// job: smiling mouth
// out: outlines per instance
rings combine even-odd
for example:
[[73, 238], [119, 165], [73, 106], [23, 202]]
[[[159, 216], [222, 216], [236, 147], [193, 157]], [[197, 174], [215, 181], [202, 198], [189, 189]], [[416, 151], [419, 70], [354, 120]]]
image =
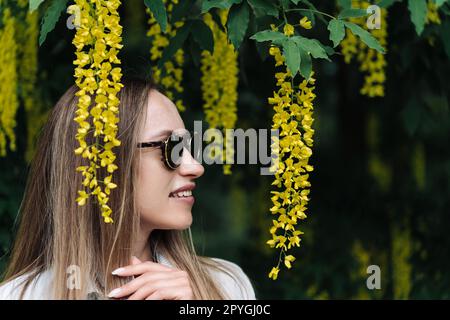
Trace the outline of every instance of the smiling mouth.
[[174, 193], [173, 192], [169, 194], [169, 197], [174, 198], [185, 198], [192, 197], [192, 191], [190, 190], [185, 190], [187, 191], [182, 191]]
[[189, 205], [190, 206], [192, 206], [194, 204], [195, 200], [194, 196], [192, 194], [192, 190], [185, 190], [187, 191], [182, 191], [174, 193], [169, 194], [169, 198], [171, 198], [177, 202]]

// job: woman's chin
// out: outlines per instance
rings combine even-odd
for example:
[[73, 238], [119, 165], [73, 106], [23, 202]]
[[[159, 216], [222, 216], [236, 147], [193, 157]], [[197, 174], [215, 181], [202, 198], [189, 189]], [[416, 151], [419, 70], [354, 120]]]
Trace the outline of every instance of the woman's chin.
[[151, 218], [141, 214], [142, 223], [146, 225], [152, 226], [152, 229], [173, 230], [182, 230], [186, 229], [190, 227], [193, 221], [192, 213], [191, 210], [177, 210], [171, 209], [173, 210], [168, 210], [161, 213], [158, 218], [149, 219]]
[[179, 230], [183, 230], [189, 228], [191, 225], [193, 220], [192, 215], [193, 214], [189, 211], [190, 212], [183, 212], [177, 213], [172, 216], [173, 220], [171, 221], [171, 225], [172, 225], [171, 229]]

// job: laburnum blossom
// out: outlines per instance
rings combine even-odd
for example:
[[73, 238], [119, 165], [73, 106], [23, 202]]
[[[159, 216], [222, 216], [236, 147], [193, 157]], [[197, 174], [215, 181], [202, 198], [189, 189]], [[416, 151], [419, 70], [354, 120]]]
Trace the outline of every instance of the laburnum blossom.
[[302, 18], [299, 22], [300, 26], [305, 29], [311, 29], [312, 27], [312, 23], [306, 16]]
[[[179, 111], [185, 111], [186, 108], [181, 98], [181, 96], [184, 90], [181, 84], [183, 77], [184, 51], [182, 48], [178, 49], [170, 59], [164, 63], [162, 69], [158, 68], [157, 63], [162, 56], [164, 49], [169, 45], [170, 41], [176, 34], [178, 29], [184, 25], [183, 19], [172, 24], [168, 23], [165, 32], [162, 31], [159, 24], [151, 11], [147, 8], [146, 12], [149, 16], [148, 23], [149, 29], [146, 35], [151, 38], [150, 60], [152, 61], [152, 65], [151, 70], [154, 81], [160, 85], [169, 99], [173, 101]], [[163, 0], [164, 5], [166, 6], [167, 14], [169, 21], [172, 14], [173, 7], [178, 4], [179, 0]]]
[[15, 19], [9, 7], [5, 7], [0, 13], [4, 16], [1, 17], [2, 23], [0, 30], [0, 66], [0, 118], [0, 156], [5, 156], [7, 152], [9, 139], [9, 150], [16, 151], [16, 139], [14, 131], [17, 123], [15, 118], [19, 104], [17, 93], [17, 85], [18, 81], [17, 68], [17, 53], [18, 47], [15, 39], [16, 27]]
[[[300, 246], [302, 231], [298, 229], [298, 222], [305, 219], [310, 190], [309, 173], [313, 170], [313, 166], [308, 163], [312, 153], [314, 130], [312, 126], [314, 120], [313, 115], [314, 86], [315, 80], [312, 73], [309, 79], [303, 79], [298, 85], [294, 85], [294, 79], [286, 66], [284, 58], [279, 48], [275, 46], [271, 46], [268, 53], [275, 58], [275, 65], [283, 67], [281, 71], [275, 73], [278, 90], [268, 99], [268, 103], [273, 106], [275, 112], [272, 121], [272, 129], [279, 129], [279, 137], [272, 138], [272, 151], [279, 153], [278, 157], [270, 169], [274, 176], [273, 186], [278, 189], [271, 191], [272, 206], [269, 210], [274, 217], [270, 231], [271, 239], [266, 242], [271, 248], [275, 248], [280, 251], [277, 265], [269, 272], [269, 278], [276, 280], [282, 263], [289, 269], [296, 258], [292, 255], [288, 254], [289, 250]], [[288, 28], [284, 28], [287, 34], [294, 33]]]
[[[344, 57], [345, 63], [350, 63], [354, 57], [359, 64], [359, 70], [364, 73], [364, 83], [360, 91], [361, 94], [369, 97], [381, 97], [385, 96], [384, 85], [386, 79], [385, 72], [387, 64], [384, 54], [374, 49], [370, 48], [358, 38], [348, 29], [346, 29], [346, 36], [341, 43], [341, 51]], [[380, 22], [380, 29], [368, 30], [378, 41], [382, 47], [386, 47], [387, 43], [387, 10], [381, 7]], [[352, 8], [360, 8], [365, 9], [371, 4], [367, 1], [363, 0], [352, 0]], [[363, 28], [367, 29], [366, 17], [359, 17], [355, 18], [348, 19]]]
[[[77, 29], [73, 42], [76, 49], [75, 70], [74, 74], [76, 84], [79, 89], [76, 94], [78, 101], [75, 120], [78, 124], [76, 137], [80, 147], [75, 149], [75, 154], [87, 159], [89, 164], [77, 168], [83, 177], [83, 189], [78, 191], [77, 204], [83, 206], [91, 196], [97, 199], [105, 223], [112, 223], [112, 210], [108, 204], [110, 191], [118, 186], [112, 180], [114, 171], [119, 168], [114, 164], [116, 158], [113, 149], [121, 144], [117, 137], [119, 117], [119, 104], [118, 93], [123, 86], [120, 81], [122, 75], [120, 66], [121, 62], [117, 55], [122, 47], [122, 29], [118, 9], [121, 3], [119, 0], [101, 1], [75, 0], [75, 4], [79, 8], [81, 25]], [[69, 11], [74, 8], [69, 7]]]
[[[203, 107], [206, 120], [211, 128], [231, 129], [234, 128], [237, 118], [237, 103], [238, 95], [237, 91], [238, 83], [238, 75], [239, 71], [237, 58], [238, 54], [233, 45], [228, 42], [226, 33], [217, 24], [209, 13], [204, 15], [204, 22], [209, 26], [212, 31], [214, 39], [214, 49], [213, 54], [206, 50], [202, 51], [201, 68], [202, 73], [201, 84], [204, 103]], [[234, 154], [233, 141], [233, 135], [225, 136], [225, 152], [218, 150], [220, 154], [208, 155], [213, 158], [218, 157], [222, 157], [224, 174], [231, 174], [231, 164], [227, 163], [233, 159]], [[222, 25], [225, 29], [228, 14], [228, 10], [220, 10], [219, 13]]]
[[441, 24], [441, 21], [438, 10], [439, 8], [436, 3], [432, 0], [428, 0], [427, 5], [426, 24], [430, 24], [432, 23], [437, 24]]
[[19, 96], [26, 112], [27, 142], [27, 149], [25, 154], [25, 158], [29, 163], [33, 156], [35, 149], [35, 139], [47, 118], [48, 113], [42, 100], [39, 89], [36, 85], [38, 72], [38, 47], [39, 25], [39, 10], [29, 11], [29, 0], [18, 0], [17, 5], [19, 9], [15, 17], [16, 23], [16, 29], [18, 80], [20, 84]]

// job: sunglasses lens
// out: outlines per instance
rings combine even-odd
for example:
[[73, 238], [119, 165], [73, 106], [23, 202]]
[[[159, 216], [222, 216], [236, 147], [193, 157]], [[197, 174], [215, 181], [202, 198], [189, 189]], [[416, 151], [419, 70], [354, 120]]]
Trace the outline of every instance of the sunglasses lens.
[[193, 158], [198, 162], [201, 150], [201, 146], [199, 142], [196, 143], [196, 147], [194, 150], [192, 143], [194, 139], [198, 139], [199, 135], [195, 132], [187, 132], [183, 134], [172, 134], [167, 144], [166, 157], [167, 164], [170, 168], [174, 169], [180, 165], [184, 150], [187, 149], [190, 153]]
[[193, 158], [198, 162], [200, 162], [201, 161], [200, 156], [202, 151], [201, 138], [200, 134], [197, 132], [190, 132], [191, 137], [190, 144], [189, 148], [187, 149], [190, 151], [192, 158]]
[[180, 136], [172, 135], [167, 144], [166, 156], [166, 160], [168, 165], [170, 168], [174, 169], [180, 165], [183, 152], [183, 146], [182, 139]]

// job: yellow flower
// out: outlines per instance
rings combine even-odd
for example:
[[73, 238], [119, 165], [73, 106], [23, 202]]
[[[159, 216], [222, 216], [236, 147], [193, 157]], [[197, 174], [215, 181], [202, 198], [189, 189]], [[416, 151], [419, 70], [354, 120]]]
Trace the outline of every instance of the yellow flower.
[[[205, 118], [208, 123], [210, 128], [221, 128], [225, 134], [226, 129], [234, 128], [237, 120], [237, 103], [238, 95], [237, 91], [238, 83], [238, 54], [235, 50], [232, 44], [228, 42], [228, 38], [226, 32], [222, 31], [209, 13], [204, 15], [204, 21], [212, 31], [214, 40], [214, 53], [212, 54], [206, 50], [201, 53], [201, 69], [202, 75], [201, 82], [202, 94], [204, 102], [203, 108], [205, 113]], [[232, 163], [234, 154], [233, 141], [233, 137], [231, 136], [225, 140], [224, 150], [218, 150], [220, 154], [213, 156], [222, 158], [223, 163]], [[229, 10], [220, 10], [219, 15], [221, 20], [222, 26], [226, 26], [226, 21]], [[231, 174], [231, 168], [230, 164], [224, 164], [223, 169], [224, 174]]]
[[299, 23], [301, 24], [299, 25], [305, 29], [311, 29], [312, 27], [312, 23], [306, 16], [302, 18]]
[[[120, 141], [116, 138], [118, 127], [119, 100], [116, 95], [123, 86], [120, 82], [122, 74], [119, 65], [120, 61], [117, 57], [118, 50], [122, 49], [121, 38], [122, 27], [120, 27], [118, 9], [121, 0], [114, 0], [106, 2], [92, 2], [85, 0], [75, 0], [75, 4], [80, 8], [81, 24], [74, 37], [73, 42], [76, 48], [75, 73], [76, 83], [79, 89], [77, 93], [78, 98], [78, 108], [74, 119], [78, 124], [76, 137], [80, 146], [74, 150], [75, 154], [87, 159], [90, 166], [81, 166], [77, 168], [84, 178], [82, 185], [91, 192], [79, 191], [77, 201], [79, 205], [84, 205], [89, 196], [96, 196], [101, 209], [102, 216], [105, 223], [112, 223], [112, 209], [107, 205], [109, 198], [110, 190], [118, 186], [112, 182], [112, 173], [119, 168], [113, 163], [116, 157], [112, 149], [120, 145]], [[102, 181], [97, 178], [100, 170], [105, 170], [110, 174]], [[90, 133], [96, 142], [92, 145], [87, 145], [86, 138]], [[89, 117], [92, 117], [93, 129], [91, 126]], [[90, 98], [95, 93], [95, 102]]]
[[[346, 28], [346, 37], [341, 43], [341, 51], [344, 57], [345, 62], [350, 63], [355, 57], [359, 65], [359, 70], [365, 74], [364, 83], [360, 91], [361, 94], [370, 97], [380, 97], [384, 96], [385, 71], [387, 64], [384, 54], [368, 47], [350, 31]], [[380, 29], [369, 30], [373, 36], [377, 39], [382, 46], [386, 48], [387, 42], [387, 10], [383, 8], [381, 10], [381, 22]], [[352, 0], [352, 8], [366, 8], [371, 4], [367, 1], [363, 0]], [[362, 27], [367, 29], [366, 21], [364, 17], [360, 17], [358, 18], [349, 18], [350, 21]]]
[[294, 33], [294, 27], [291, 25], [287, 23], [284, 26], [283, 31], [286, 36], [292, 36]]
[[[162, 86], [168, 98], [174, 101], [179, 111], [185, 111], [185, 107], [183, 102], [180, 98], [183, 91], [181, 84], [183, 77], [184, 50], [180, 47], [170, 60], [164, 63], [162, 69], [159, 69], [156, 64], [161, 57], [164, 50], [169, 44], [171, 39], [176, 35], [177, 30], [184, 25], [184, 19], [177, 21], [174, 25], [168, 24], [165, 33], [163, 33], [152, 12], [148, 9], [145, 10], [150, 17], [148, 23], [149, 29], [146, 35], [152, 39], [150, 54], [150, 58], [153, 63], [151, 70], [153, 75], [154, 81]], [[167, 7], [167, 14], [170, 22], [173, 6], [173, 5], [178, 3], [178, 0], [162, 0]]]
[[37, 59], [38, 37], [39, 29], [38, 27], [39, 19], [37, 11], [29, 12], [28, 7], [30, 1], [24, 0], [18, 0], [16, 9], [14, 14], [15, 26], [15, 37], [17, 50], [16, 54], [17, 58], [17, 75], [21, 90], [18, 91], [20, 99], [23, 103], [26, 114], [27, 138], [25, 158], [27, 162], [31, 162], [35, 149], [35, 138], [46, 120], [48, 113], [41, 97], [41, 92], [40, 88], [36, 86], [37, 78]]
[[285, 257], [284, 262], [285, 266], [289, 269], [291, 268], [291, 264], [296, 258], [294, 256], [290, 255], [286, 256]]
[[276, 280], [278, 276], [279, 270], [279, 268], [277, 267], [273, 267], [269, 274], [269, 278], [274, 279], [272, 280]]
[[18, 47], [15, 39], [16, 27], [15, 20], [11, 12], [10, 8], [7, 7], [2, 11], [3, 15], [2, 19], [3, 26], [0, 30], [0, 59], [0, 109], [0, 156], [6, 156], [7, 140], [9, 140], [9, 149], [15, 152], [16, 146], [16, 140], [14, 132], [16, 125], [15, 117], [19, 104], [17, 93], [18, 76], [17, 73], [17, 62], [16, 60]]
[[428, 0], [427, 5], [428, 10], [427, 11], [426, 20], [426, 24], [434, 23], [435, 24], [441, 24], [441, 21], [438, 10], [438, 6], [432, 0]]
[[275, 280], [278, 274], [282, 257], [285, 256], [284, 265], [289, 269], [295, 258], [291, 255], [286, 254], [288, 250], [300, 246], [300, 236], [302, 232], [297, 229], [297, 221], [307, 218], [305, 213], [309, 198], [309, 189], [311, 185], [309, 181], [309, 172], [314, 169], [309, 163], [312, 152], [314, 130], [312, 127], [314, 119], [313, 115], [314, 85], [314, 73], [311, 74], [309, 79], [303, 79], [299, 85], [294, 85], [294, 79], [287, 69], [279, 48], [272, 46], [269, 50], [269, 54], [275, 57], [276, 65], [283, 65], [283, 72], [275, 73], [278, 89], [267, 101], [273, 106], [275, 113], [272, 120], [272, 129], [280, 129], [280, 139], [274, 139], [272, 146], [279, 151], [278, 168], [273, 170], [274, 178], [272, 184], [280, 190], [271, 191], [273, 205], [269, 212], [278, 218], [273, 220], [269, 231], [272, 238], [266, 242], [271, 248], [280, 249], [280, 253], [277, 267], [273, 268], [269, 277]]
[[76, 200], [78, 204], [78, 205], [82, 206], [85, 205], [86, 201], [89, 197], [89, 195], [84, 191], [78, 191], [79, 196]]

